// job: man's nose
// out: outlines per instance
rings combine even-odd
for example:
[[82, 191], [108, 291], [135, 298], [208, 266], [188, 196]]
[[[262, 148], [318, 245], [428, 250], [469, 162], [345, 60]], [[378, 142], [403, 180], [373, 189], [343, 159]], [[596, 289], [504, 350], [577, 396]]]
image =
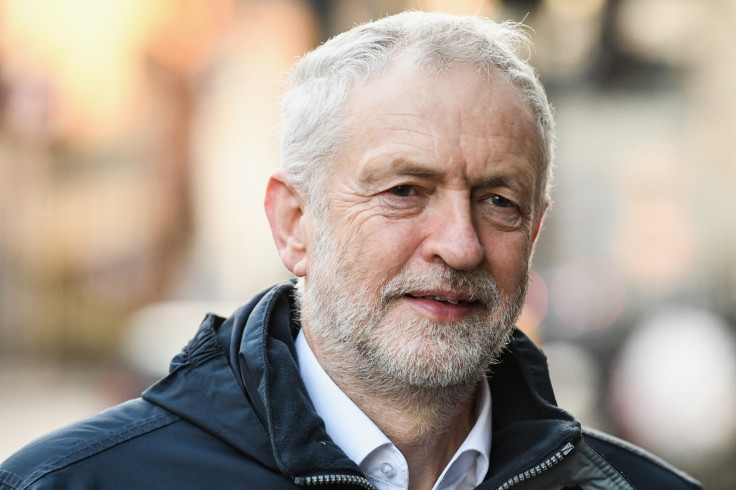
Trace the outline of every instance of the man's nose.
[[470, 270], [479, 266], [484, 258], [484, 249], [473, 219], [471, 204], [468, 198], [444, 203], [430, 219], [429, 232], [424, 241], [422, 253], [425, 259], [431, 262], [440, 259], [453, 269], [460, 270]]

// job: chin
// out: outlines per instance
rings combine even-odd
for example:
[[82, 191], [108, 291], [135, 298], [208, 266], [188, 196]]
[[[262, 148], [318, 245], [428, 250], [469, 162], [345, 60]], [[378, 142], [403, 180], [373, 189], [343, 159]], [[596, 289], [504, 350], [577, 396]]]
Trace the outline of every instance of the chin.
[[402, 340], [397, 339], [384, 344], [375, 354], [381, 361], [382, 368], [391, 379], [409, 386], [424, 388], [439, 388], [476, 383], [492, 359], [496, 349], [490, 350], [488, 345], [483, 342], [466, 341], [455, 344], [444, 341], [443, 336], [433, 337], [425, 334]]

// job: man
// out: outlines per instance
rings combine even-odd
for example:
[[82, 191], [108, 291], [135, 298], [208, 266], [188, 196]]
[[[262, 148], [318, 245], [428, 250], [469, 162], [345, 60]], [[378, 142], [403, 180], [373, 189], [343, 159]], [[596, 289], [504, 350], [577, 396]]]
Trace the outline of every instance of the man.
[[294, 68], [291, 88], [284, 99], [283, 169], [270, 178], [264, 203], [282, 261], [298, 279], [264, 291], [227, 320], [209, 315], [194, 340], [173, 360], [170, 374], [136, 399], [31, 444], [0, 467], [0, 488], [218, 488], [284, 489], [297, 487], [409, 489], [586, 489], [699, 488], [697, 482], [639, 450], [603, 434], [584, 431], [573, 417], [556, 406], [542, 353], [514, 327], [526, 294], [530, 258], [546, 211], [553, 150], [553, 123], [545, 94], [532, 69], [515, 53], [527, 40], [519, 27], [478, 18], [410, 12], [354, 28], [305, 56]]

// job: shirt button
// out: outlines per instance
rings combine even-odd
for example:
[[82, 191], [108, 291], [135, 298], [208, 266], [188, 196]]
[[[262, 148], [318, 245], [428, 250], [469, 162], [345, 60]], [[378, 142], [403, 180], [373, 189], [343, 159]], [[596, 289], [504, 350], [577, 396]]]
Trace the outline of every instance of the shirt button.
[[383, 463], [380, 467], [380, 471], [387, 477], [389, 478], [393, 478], [396, 474], [396, 470], [391, 464], [387, 463]]

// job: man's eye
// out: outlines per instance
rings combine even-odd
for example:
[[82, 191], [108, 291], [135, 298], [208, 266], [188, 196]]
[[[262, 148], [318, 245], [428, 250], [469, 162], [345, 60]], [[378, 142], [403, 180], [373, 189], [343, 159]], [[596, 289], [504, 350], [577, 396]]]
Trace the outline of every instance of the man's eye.
[[485, 216], [493, 223], [499, 226], [511, 229], [518, 227], [522, 218], [519, 205], [513, 201], [498, 194], [491, 194], [483, 200], [485, 204], [482, 208]]
[[396, 196], [403, 197], [410, 197], [414, 192], [414, 188], [410, 185], [400, 185], [390, 189], [390, 193]]
[[488, 200], [489, 202], [495, 206], [500, 207], [511, 207], [514, 205], [513, 202], [499, 195], [492, 195]]

